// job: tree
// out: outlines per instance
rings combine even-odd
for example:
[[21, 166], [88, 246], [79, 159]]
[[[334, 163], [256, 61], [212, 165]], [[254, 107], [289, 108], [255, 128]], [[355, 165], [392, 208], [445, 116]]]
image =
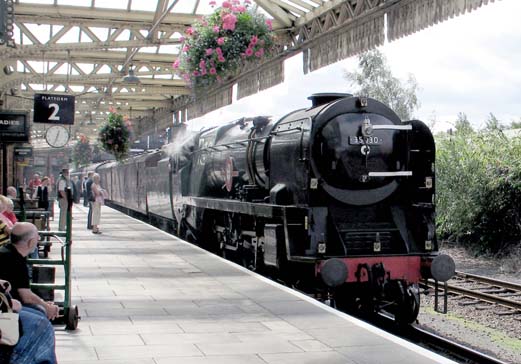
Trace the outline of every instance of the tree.
[[521, 118], [517, 121], [512, 121], [509, 127], [509, 129], [521, 129]]
[[410, 120], [414, 111], [419, 107], [419, 102], [416, 95], [418, 88], [417, 81], [411, 73], [404, 84], [397, 78], [393, 76], [389, 66], [385, 57], [379, 50], [371, 50], [359, 56], [359, 70], [354, 72], [345, 71], [344, 77], [353, 85], [359, 86], [356, 94], [372, 97], [385, 104], [395, 111], [402, 120]]
[[485, 130], [490, 131], [500, 131], [504, 129], [504, 127], [496, 117], [493, 113], [490, 113], [488, 118], [486, 121], [486, 123]]
[[458, 114], [457, 119], [455, 123], [455, 128], [457, 133], [465, 134], [469, 134], [474, 132], [474, 131], [470, 123], [466, 114], [462, 112], [461, 112], [459, 113]]

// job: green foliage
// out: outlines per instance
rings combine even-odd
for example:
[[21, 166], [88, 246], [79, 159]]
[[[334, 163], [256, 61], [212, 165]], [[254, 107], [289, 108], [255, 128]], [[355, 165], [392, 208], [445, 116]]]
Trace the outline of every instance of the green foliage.
[[92, 158], [92, 149], [89, 143], [89, 139], [85, 135], [81, 134], [80, 138], [73, 148], [73, 160], [77, 167], [86, 165], [90, 163]]
[[492, 131], [499, 131], [504, 129], [504, 127], [499, 120], [500, 119], [497, 119], [493, 113], [490, 113], [488, 119], [487, 117], [486, 123], [485, 130]]
[[127, 157], [130, 147], [130, 123], [128, 120], [124, 120], [124, 117], [112, 110], [109, 114], [107, 122], [102, 126], [99, 132], [98, 139], [101, 145], [102, 149], [114, 155], [116, 160], [120, 161], [126, 157]]
[[455, 240], [478, 251], [492, 253], [505, 252], [512, 246], [518, 245], [521, 241], [521, 176], [521, 137], [509, 139], [499, 129], [489, 131], [475, 132], [458, 132], [453, 135], [442, 134], [437, 136], [437, 160], [436, 164], [437, 184], [437, 215], [438, 233], [443, 238]]
[[512, 121], [509, 127], [509, 129], [521, 129], [521, 119], [518, 121]]
[[418, 88], [417, 82], [412, 74], [408, 77], [407, 81], [403, 83], [397, 78], [393, 76], [385, 57], [379, 50], [371, 50], [359, 56], [359, 71], [351, 72], [345, 72], [345, 78], [353, 85], [357, 86], [356, 94], [374, 98], [387, 105], [403, 120], [410, 120], [414, 111], [419, 107], [419, 101], [416, 95]]
[[465, 134], [473, 133], [474, 131], [469, 120], [468, 119], [467, 115], [465, 113], [459, 112], [455, 124], [456, 133]]
[[204, 87], [223, 80], [226, 76], [233, 76], [236, 71], [245, 61], [262, 59], [271, 54], [274, 46], [274, 35], [271, 28], [271, 21], [248, 4], [252, 2], [248, 0], [242, 5], [237, 2], [224, 1], [222, 7], [217, 8], [213, 13], [197, 21], [190, 27], [186, 29], [182, 52], [179, 59], [174, 62], [173, 67], [177, 72], [181, 76], [195, 87]]

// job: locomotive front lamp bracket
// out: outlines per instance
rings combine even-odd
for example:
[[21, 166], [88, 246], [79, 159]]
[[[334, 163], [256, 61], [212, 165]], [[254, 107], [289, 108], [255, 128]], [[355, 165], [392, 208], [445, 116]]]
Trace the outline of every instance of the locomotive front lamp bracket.
[[412, 125], [408, 124], [410, 125], [373, 125], [372, 128], [374, 130], [412, 130]]

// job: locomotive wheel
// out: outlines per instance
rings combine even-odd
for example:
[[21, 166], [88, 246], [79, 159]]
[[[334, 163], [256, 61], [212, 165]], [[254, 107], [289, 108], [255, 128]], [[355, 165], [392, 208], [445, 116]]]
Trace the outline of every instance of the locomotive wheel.
[[417, 285], [412, 285], [408, 287], [404, 287], [400, 284], [402, 293], [401, 297], [397, 301], [397, 305], [395, 315], [395, 320], [398, 325], [407, 325], [412, 324], [416, 320], [419, 313], [420, 305], [420, 301], [419, 290]]
[[66, 322], [66, 330], [76, 330], [77, 326], [78, 326], [78, 322], [80, 318], [78, 308], [77, 306], [74, 306], [67, 309], [66, 308], [64, 314]]

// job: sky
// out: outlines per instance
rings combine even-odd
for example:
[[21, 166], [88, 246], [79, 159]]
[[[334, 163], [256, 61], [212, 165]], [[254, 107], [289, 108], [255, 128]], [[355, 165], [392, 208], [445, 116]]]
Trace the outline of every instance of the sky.
[[[478, 128], [483, 127], [489, 114], [493, 113], [501, 122], [507, 124], [521, 118], [521, 23], [519, 19], [521, 12], [521, 0], [498, 0], [475, 11], [439, 24], [378, 48], [386, 55], [392, 74], [405, 81], [409, 73], [414, 75], [420, 88], [418, 95], [421, 105], [414, 113], [414, 117], [434, 125], [434, 129], [438, 131], [450, 129], [459, 112], [465, 113], [472, 124]], [[255, 95], [236, 101], [232, 104], [190, 122], [195, 129], [202, 124], [214, 124], [222, 120], [232, 120], [243, 116], [266, 115], [283, 115], [292, 110], [309, 106], [310, 102], [307, 98], [310, 94], [318, 92], [353, 92], [353, 87], [342, 77], [345, 71], [357, 70], [357, 57], [352, 57], [306, 75], [302, 73], [302, 55], [297, 55], [285, 61], [285, 82]]]

